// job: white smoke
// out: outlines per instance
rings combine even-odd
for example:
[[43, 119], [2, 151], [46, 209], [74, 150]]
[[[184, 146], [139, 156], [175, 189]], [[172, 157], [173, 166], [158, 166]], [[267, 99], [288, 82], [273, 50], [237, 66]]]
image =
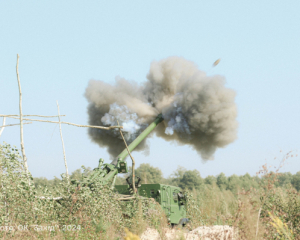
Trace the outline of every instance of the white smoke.
[[[124, 135], [126, 140], [133, 141], [136, 136], [137, 132], [142, 128], [144, 119], [143, 118], [139, 118], [136, 113], [132, 113], [127, 107], [128, 106], [119, 106], [118, 104], [115, 103], [111, 104], [109, 108], [109, 112], [104, 115], [101, 119], [104, 125], [116, 126], [119, 124], [124, 127], [123, 128], [122, 130], [126, 133]], [[119, 132], [114, 134], [119, 135]]]
[[169, 111], [169, 114], [165, 112], [163, 115], [163, 116], [165, 119], [169, 119], [167, 123], [167, 128], [166, 126], [165, 133], [168, 135], [173, 135], [175, 130], [178, 134], [191, 134], [188, 123], [184, 116], [182, 112], [182, 108], [177, 106], [177, 104], [175, 101], [173, 104], [173, 107], [171, 111]]

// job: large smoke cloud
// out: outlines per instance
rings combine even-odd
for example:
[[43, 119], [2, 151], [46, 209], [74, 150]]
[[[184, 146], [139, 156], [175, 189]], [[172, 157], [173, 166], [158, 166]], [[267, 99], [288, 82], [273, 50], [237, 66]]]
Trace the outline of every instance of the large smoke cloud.
[[[147, 75], [147, 80], [143, 85], [117, 77], [115, 85], [111, 85], [101, 81], [91, 80], [86, 90], [85, 95], [89, 102], [88, 111], [90, 125], [117, 125], [117, 119], [124, 128], [126, 138], [129, 144], [161, 112], [165, 120], [155, 130], [156, 135], [170, 141], [175, 141], [180, 144], [188, 144], [200, 154], [203, 159], [212, 159], [217, 148], [226, 146], [235, 140], [238, 125], [236, 120], [237, 110], [235, 103], [235, 92], [225, 87], [225, 78], [219, 75], [211, 76], [206, 76], [205, 72], [199, 70], [194, 63], [183, 58], [175, 57], [170, 57], [157, 62], [152, 62], [149, 73]], [[117, 130], [110, 131], [90, 128], [89, 133], [91, 139], [100, 145], [107, 148], [112, 157], [117, 156], [124, 148], [124, 144]], [[149, 150], [145, 139], [135, 150]]]

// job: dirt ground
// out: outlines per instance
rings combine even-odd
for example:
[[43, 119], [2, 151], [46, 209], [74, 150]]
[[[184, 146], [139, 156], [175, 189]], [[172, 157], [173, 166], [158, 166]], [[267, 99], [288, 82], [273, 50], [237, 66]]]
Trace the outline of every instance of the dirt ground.
[[141, 239], [142, 240], [173, 240], [177, 239], [196, 240], [232, 240], [236, 239], [234, 236], [234, 229], [231, 227], [226, 225], [222, 226], [219, 226], [215, 225], [217, 226], [212, 226], [210, 227], [206, 226], [202, 226], [195, 229], [191, 231], [189, 231], [185, 229], [166, 229], [161, 233], [154, 229], [149, 228], [142, 234]]

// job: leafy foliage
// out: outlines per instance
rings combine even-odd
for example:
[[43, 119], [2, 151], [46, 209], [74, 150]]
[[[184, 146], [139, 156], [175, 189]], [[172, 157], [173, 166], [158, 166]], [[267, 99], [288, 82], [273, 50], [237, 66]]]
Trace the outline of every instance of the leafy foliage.
[[[176, 171], [173, 172], [169, 178], [164, 178], [161, 170], [152, 166], [149, 164], [141, 164], [136, 170], [136, 175], [141, 177], [143, 183], [162, 183], [181, 187], [183, 189], [190, 189], [188, 190], [196, 189], [200, 190], [206, 185], [214, 186], [215, 184], [221, 190], [229, 190], [233, 193], [236, 194], [243, 189], [247, 191], [253, 188], [259, 189], [262, 181], [264, 181], [264, 177], [260, 178], [256, 176], [251, 177], [248, 173], [241, 176], [234, 175], [227, 177], [223, 172], [217, 176], [207, 176], [206, 178], [202, 178], [200, 174], [197, 170], [188, 170], [181, 166], [178, 167]], [[292, 185], [296, 190], [300, 191], [300, 171], [294, 175], [290, 173], [277, 173], [277, 181], [274, 183], [276, 187], [288, 188]], [[55, 177], [52, 181], [42, 177], [40, 178], [34, 178], [35, 187], [40, 186], [44, 187], [46, 186], [51, 189], [61, 182], [60, 178]], [[75, 170], [70, 176], [71, 179], [81, 179], [82, 175], [86, 176], [91, 173], [91, 168], [85, 168], [84, 172], [80, 169]], [[116, 184], [126, 184], [125, 178], [129, 175], [124, 176], [126, 177], [118, 176], [117, 175]], [[129, 168], [129, 172], [131, 172], [131, 168]]]
[[154, 183], [161, 183], [163, 180], [163, 176], [162, 171], [158, 168], [153, 167], [149, 164], [145, 163], [142, 163], [136, 170], [136, 175], [141, 177], [142, 181], [142, 183], [149, 183], [147, 184]]
[[[297, 172], [296, 174], [292, 176], [290, 183], [293, 185], [296, 190], [300, 191], [300, 172]], [[288, 185], [289, 182], [288, 179], [285, 179], [285, 181]]]
[[[36, 238], [47, 239], [51, 238], [64, 239], [121, 239], [124, 235], [124, 227], [128, 228], [132, 232], [140, 235], [148, 226], [158, 229], [161, 234], [167, 225], [166, 218], [158, 204], [154, 205], [151, 199], [145, 200], [137, 198], [127, 202], [118, 201], [118, 195], [107, 187], [95, 183], [93, 190], [83, 186], [70, 185], [68, 180], [62, 174], [62, 179], [56, 178], [49, 180], [45, 178], [32, 178], [30, 174], [26, 175], [17, 149], [7, 144], [2, 144], [0, 148], [0, 226], [15, 226], [26, 225], [30, 228], [25, 231], [0, 231], [0, 237], [14, 239], [29, 239]], [[193, 228], [202, 225], [230, 225], [238, 229], [239, 239], [300, 239], [300, 196], [299, 192], [300, 172], [294, 175], [287, 173], [269, 172], [265, 165], [259, 175], [252, 177], [248, 174], [241, 176], [233, 175], [229, 177], [222, 173], [215, 177], [209, 176], [203, 179], [197, 170], [190, 170], [180, 167], [168, 178], [164, 179], [160, 170], [148, 164], [142, 164], [135, 170], [140, 174], [146, 176], [147, 183], [166, 183], [179, 186], [186, 191], [187, 199], [186, 207], [187, 211], [187, 216], [190, 220], [188, 227]], [[56, 229], [63, 229], [63, 226], [74, 226], [78, 229], [74, 231], [33, 231], [31, 226], [49, 227]], [[89, 174], [91, 170], [83, 167], [84, 171], [76, 170], [71, 174], [70, 179], [79, 179]], [[54, 201], [53, 197], [60, 196], [60, 200]], [[117, 181], [123, 182], [124, 178], [120, 177]]]
[[[139, 197], [129, 202], [132, 205], [126, 207], [126, 215], [123, 211], [124, 204], [118, 200], [119, 196], [108, 187], [95, 183], [92, 192], [90, 188], [82, 186], [70, 185], [68, 180], [64, 177], [60, 180], [55, 178], [55, 184], [49, 185], [47, 180], [43, 179], [35, 186], [32, 182], [32, 176], [27, 177], [24, 173], [24, 168], [17, 149], [13, 148], [9, 144], [0, 145], [0, 179], [1, 183], [0, 188], [0, 211], [1, 217], [0, 222], [0, 226], [28, 226], [28, 231], [0, 231], [0, 237], [14, 238], [19, 239], [32, 239], [33, 232], [36, 237], [44, 239], [54, 237], [58, 238], [83, 239], [119, 239], [123, 234], [124, 227], [141, 231], [147, 226], [160, 227], [166, 223], [165, 216], [154, 208], [149, 207], [150, 201], [141, 201]], [[42, 226], [55, 230], [47, 231], [35, 231], [34, 226]], [[71, 178], [80, 178], [81, 172], [76, 170], [71, 176]], [[67, 230], [63, 232], [64, 226], [69, 226], [74, 230]], [[60, 197], [60, 200], [54, 200], [54, 197]], [[89, 174], [86, 170], [83, 175]], [[148, 210], [152, 208], [152, 212]], [[58, 229], [62, 231], [54, 231]]]
[[195, 170], [189, 170], [184, 173], [182, 178], [180, 180], [178, 186], [184, 189], [188, 189], [190, 190], [197, 189], [199, 190], [203, 184], [203, 180], [200, 175], [199, 171]]

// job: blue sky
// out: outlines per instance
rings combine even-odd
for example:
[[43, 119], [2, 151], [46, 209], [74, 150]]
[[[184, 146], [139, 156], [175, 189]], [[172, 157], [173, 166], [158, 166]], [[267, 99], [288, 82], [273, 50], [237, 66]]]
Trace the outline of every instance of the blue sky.
[[[56, 115], [56, 99], [60, 105], [61, 114], [65, 114], [64, 121], [87, 125], [87, 101], [83, 95], [90, 79], [102, 80], [112, 84], [116, 76], [144, 83], [151, 62], [171, 56], [181, 56], [196, 63], [200, 69], [212, 74], [220, 74], [226, 77], [226, 85], [237, 92], [236, 102], [238, 107], [238, 140], [215, 153], [215, 160], [204, 163], [196, 152], [186, 146], [178, 146], [154, 137], [150, 140], [150, 153], [147, 157], [139, 153], [134, 153], [137, 164], [146, 163], [161, 168], [165, 176], [169, 176], [179, 165], [200, 171], [201, 176], [216, 175], [220, 173], [241, 175], [247, 172], [254, 175], [264, 163], [277, 167], [284, 154], [292, 150], [294, 155], [299, 153], [300, 140], [300, 1], [124, 1], [0, 1], [0, 114], [18, 114], [18, 88], [15, 70], [17, 53], [21, 56], [19, 69], [23, 95], [23, 114]], [[44, 176], [48, 178], [64, 173], [63, 153], [57, 124], [35, 123], [24, 127], [24, 142], [29, 168], [34, 177]], [[109, 162], [109, 157], [106, 150], [91, 142], [87, 134], [87, 129], [63, 125], [63, 134], [69, 170], [73, 171], [81, 166], [96, 167], [100, 156]], [[0, 142], [4, 141], [20, 147], [19, 127], [6, 127], [0, 138]], [[294, 173], [300, 170], [299, 156], [288, 159], [282, 170]], [[212, 68], [212, 63], [219, 58], [223, 59], [217, 67]], [[16, 120], [7, 120], [7, 123], [14, 123]]]

